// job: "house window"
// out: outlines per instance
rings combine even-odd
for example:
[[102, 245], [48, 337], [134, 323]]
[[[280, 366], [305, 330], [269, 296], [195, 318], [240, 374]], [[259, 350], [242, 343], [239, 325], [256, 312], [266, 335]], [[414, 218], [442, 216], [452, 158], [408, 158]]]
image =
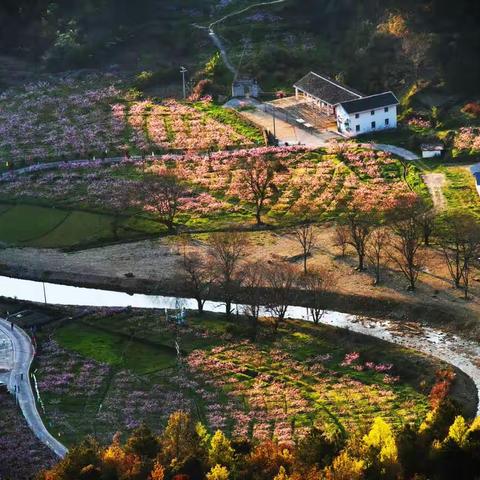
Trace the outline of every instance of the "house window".
[[386, 119], [385, 120], [385, 125], [388, 126], [389, 126], [390, 123], [388, 118]]
[[386, 112], [384, 113], [388, 113], [389, 111], [389, 107], [385, 107], [384, 111]]
[[360, 132], [360, 125], [356, 125], [356, 132]]
[[372, 110], [371, 113], [372, 116], [375, 115], [375, 110]]
[[376, 129], [376, 123], [374, 120], [371, 124], [371, 128], [374, 129]]
[[360, 115], [358, 112], [356, 115], [355, 113], [355, 117], [357, 120], [360, 116]]

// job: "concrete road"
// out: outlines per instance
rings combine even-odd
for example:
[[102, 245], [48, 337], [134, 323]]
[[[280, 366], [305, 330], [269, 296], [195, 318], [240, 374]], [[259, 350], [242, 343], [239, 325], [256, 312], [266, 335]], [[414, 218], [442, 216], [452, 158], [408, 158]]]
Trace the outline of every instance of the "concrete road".
[[10, 323], [5, 320], [0, 318], [0, 341], [8, 341], [11, 347], [5, 347], [4, 352], [9, 352], [9, 358], [7, 359], [7, 353], [3, 361], [10, 366], [10, 373], [7, 379], [7, 386], [10, 393], [16, 395], [18, 403], [26, 420], [28, 425], [40, 441], [46, 445], [58, 456], [62, 458], [66, 455], [67, 451], [66, 447], [56, 440], [47, 430], [38, 412], [35, 399], [29, 379], [29, 375], [30, 367], [34, 357], [34, 348], [29, 337], [23, 330], [16, 326], [12, 329]]

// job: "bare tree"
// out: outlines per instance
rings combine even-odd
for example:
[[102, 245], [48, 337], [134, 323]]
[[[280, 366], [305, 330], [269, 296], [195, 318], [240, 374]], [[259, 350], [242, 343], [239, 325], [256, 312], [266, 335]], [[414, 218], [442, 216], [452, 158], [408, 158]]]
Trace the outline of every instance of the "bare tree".
[[259, 157], [252, 157], [242, 161], [242, 171], [240, 177], [240, 188], [246, 190], [253, 200], [255, 207], [255, 217], [258, 226], [262, 224], [261, 216], [263, 208], [269, 194], [269, 188], [274, 175], [274, 165], [272, 161], [267, 158]]
[[263, 264], [258, 262], [253, 263], [248, 263], [242, 270], [242, 284], [246, 300], [246, 304], [243, 312], [252, 324], [252, 338], [255, 342], [257, 336], [259, 320], [261, 309], [265, 299], [264, 291], [265, 275], [265, 268]]
[[358, 257], [358, 265], [357, 269], [362, 272], [365, 268], [365, 260], [367, 247], [370, 235], [375, 224], [375, 215], [371, 212], [363, 211], [360, 207], [352, 206], [346, 211], [345, 218], [345, 224], [347, 228], [347, 234], [346, 243], [354, 248]]
[[157, 177], [149, 177], [142, 182], [141, 193], [145, 208], [157, 214], [161, 222], [165, 224], [169, 232], [175, 231], [174, 224], [177, 215], [179, 206], [179, 200], [184, 193], [184, 189], [179, 183], [178, 178], [174, 175], [164, 175]]
[[422, 229], [424, 245], [428, 248], [430, 245], [430, 239], [434, 232], [435, 226], [435, 212], [432, 208], [424, 211], [419, 215], [418, 220], [420, 223]]
[[345, 257], [348, 244], [349, 229], [345, 224], [340, 224], [335, 227], [334, 236], [334, 246], [335, 246], [341, 249], [341, 257]]
[[390, 241], [390, 235], [388, 230], [384, 227], [380, 227], [372, 231], [370, 238], [369, 244], [366, 252], [367, 258], [371, 264], [374, 268], [375, 274], [375, 285], [379, 284], [381, 280], [381, 268], [382, 260], [384, 256], [384, 252], [387, 245]]
[[307, 272], [307, 258], [311, 255], [312, 249], [316, 246], [317, 238], [313, 225], [309, 223], [304, 223], [299, 225], [294, 229], [293, 234], [295, 238], [300, 245], [302, 249], [303, 265], [303, 269], [305, 275]]
[[301, 284], [308, 297], [308, 312], [315, 324], [319, 323], [325, 312], [326, 294], [334, 288], [337, 280], [334, 274], [325, 267], [318, 267], [311, 270], [301, 278]]
[[210, 293], [212, 285], [212, 280], [210, 270], [206, 262], [200, 255], [187, 250], [187, 245], [186, 242], [183, 246], [182, 262], [183, 274], [183, 280], [187, 293], [197, 301], [199, 315], [203, 313], [204, 304]]
[[473, 267], [477, 262], [480, 255], [480, 225], [475, 217], [469, 213], [459, 212], [453, 212], [443, 216], [439, 229], [438, 241], [446, 262], [447, 267], [455, 287], [459, 288], [463, 285], [465, 299], [468, 299], [471, 272]]
[[420, 272], [424, 266], [424, 257], [420, 254], [420, 250], [422, 242], [422, 231], [414, 215], [409, 217], [393, 222], [391, 228], [396, 237], [391, 240], [389, 255], [392, 260], [398, 267], [407, 279], [409, 283], [409, 290], [415, 290], [417, 280]]
[[227, 319], [231, 319], [232, 309], [232, 300], [238, 283], [237, 275], [241, 261], [245, 256], [248, 243], [246, 233], [230, 231], [226, 232], [215, 233], [211, 235], [208, 241], [208, 250], [210, 261], [210, 267], [215, 279], [221, 290], [225, 302]]
[[284, 263], [273, 263], [266, 268], [266, 283], [269, 290], [268, 295], [267, 309], [272, 315], [274, 319], [274, 324], [275, 332], [277, 332], [280, 323], [284, 321], [288, 306], [292, 303], [298, 278], [298, 270], [290, 264]]

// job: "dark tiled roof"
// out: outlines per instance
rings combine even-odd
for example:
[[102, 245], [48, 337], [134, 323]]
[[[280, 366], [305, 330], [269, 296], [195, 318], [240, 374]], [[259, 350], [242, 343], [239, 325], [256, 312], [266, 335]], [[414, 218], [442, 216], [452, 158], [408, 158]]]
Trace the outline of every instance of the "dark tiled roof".
[[307, 93], [326, 102], [331, 105], [336, 105], [340, 103], [361, 98], [361, 94], [349, 88], [343, 86], [325, 76], [321, 76], [313, 72], [310, 72], [297, 82], [294, 86]]
[[385, 93], [379, 94], [341, 103], [341, 105], [348, 114], [357, 113], [400, 104], [395, 95], [391, 92], [387, 92]]

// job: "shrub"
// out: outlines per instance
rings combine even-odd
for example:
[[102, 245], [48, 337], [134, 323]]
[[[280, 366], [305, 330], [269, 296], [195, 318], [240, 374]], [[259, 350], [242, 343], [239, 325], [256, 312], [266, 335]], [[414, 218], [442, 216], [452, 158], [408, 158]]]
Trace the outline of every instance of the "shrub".
[[476, 118], [480, 117], [480, 103], [478, 102], [472, 102], [465, 105], [462, 110], [463, 112], [471, 115], [475, 117]]

